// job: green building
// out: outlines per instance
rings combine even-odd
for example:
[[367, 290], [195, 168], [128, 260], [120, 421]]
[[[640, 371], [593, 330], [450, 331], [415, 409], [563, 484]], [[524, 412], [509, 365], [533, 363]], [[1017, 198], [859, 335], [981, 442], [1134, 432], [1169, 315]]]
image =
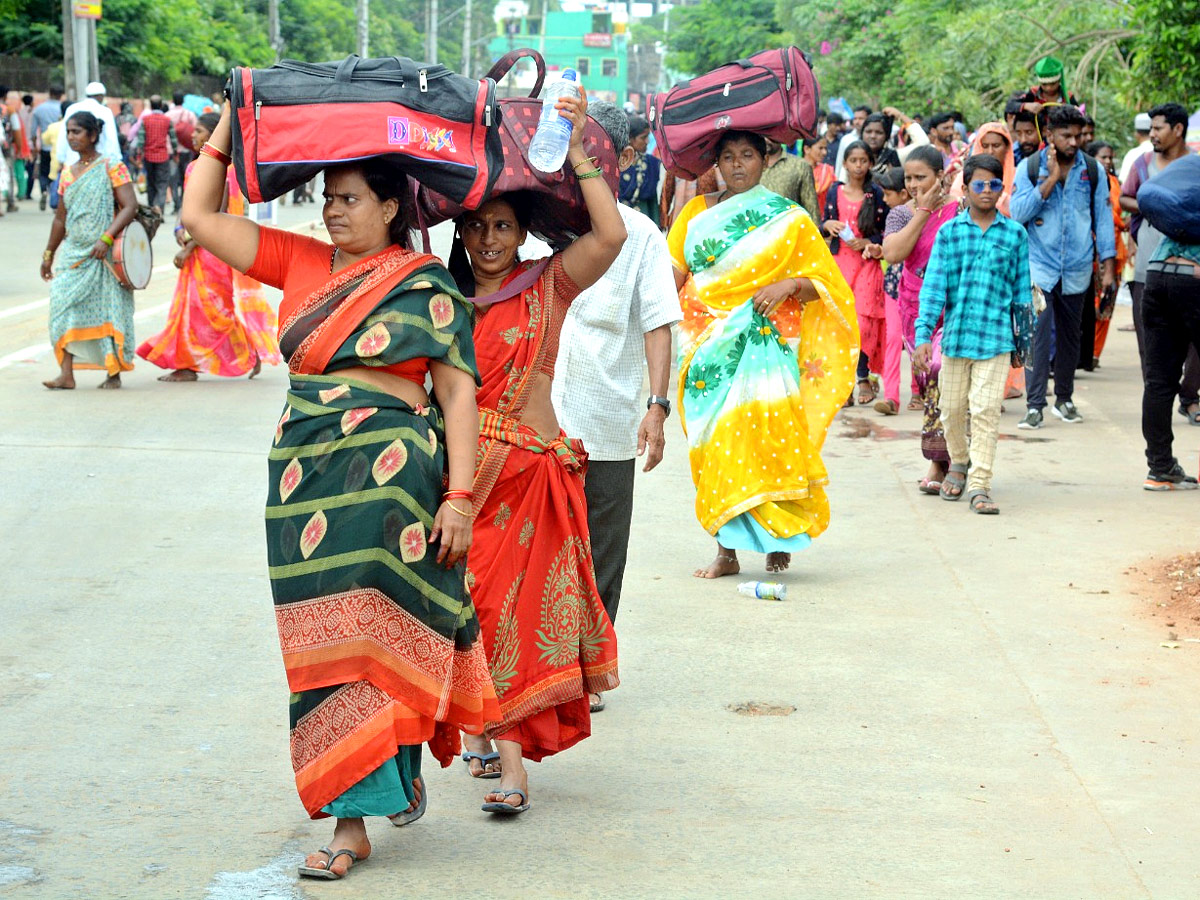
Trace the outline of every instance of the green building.
[[[545, 34], [542, 33], [542, 16], [528, 13], [523, 4], [510, 3], [506, 12], [497, 7], [498, 34], [487, 44], [493, 62], [514, 48], [527, 47], [539, 50], [545, 59], [548, 81], [564, 68], [577, 69], [590, 98], [607, 100], [621, 106], [627, 98], [628, 62], [628, 37], [623, 26], [614, 29], [612, 14], [605, 10], [550, 11], [545, 14]], [[505, 81], [506, 94], [517, 96], [527, 93], [534, 83], [535, 73], [531, 62], [524, 59]]]

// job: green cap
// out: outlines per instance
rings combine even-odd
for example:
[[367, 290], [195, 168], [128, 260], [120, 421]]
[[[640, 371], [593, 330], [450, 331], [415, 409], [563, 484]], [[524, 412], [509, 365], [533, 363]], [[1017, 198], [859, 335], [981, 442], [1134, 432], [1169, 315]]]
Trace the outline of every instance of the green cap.
[[1034, 67], [1034, 72], [1040, 83], [1050, 83], [1062, 80], [1064, 68], [1063, 62], [1052, 56], [1047, 56], [1038, 60]]

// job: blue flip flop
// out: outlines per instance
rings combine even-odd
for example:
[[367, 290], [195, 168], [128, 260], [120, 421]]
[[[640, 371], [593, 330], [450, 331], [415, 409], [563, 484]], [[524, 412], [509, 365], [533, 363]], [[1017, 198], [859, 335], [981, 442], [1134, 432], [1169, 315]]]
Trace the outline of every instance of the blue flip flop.
[[512, 795], [519, 795], [523, 804], [515, 807], [502, 801], [485, 802], [480, 809], [486, 812], [505, 815], [513, 815], [525, 812], [531, 807], [526, 793], [519, 789], [498, 791], [505, 800]]
[[[485, 767], [488, 762], [492, 762], [498, 760], [500, 756], [499, 752], [494, 752], [486, 754], [481, 754], [470, 751], [463, 751], [461, 758], [467, 763], [469, 774], [470, 772], [470, 762], [472, 759], [479, 760]], [[500, 778], [502, 773], [498, 771], [489, 772], [485, 770], [481, 774], [477, 775], [471, 773], [473, 778], [492, 779]]]
[[414, 809], [398, 813], [387, 817], [395, 827], [402, 827], [406, 825], [411, 824], [421, 818], [425, 813], [427, 806], [428, 792], [426, 784], [422, 776], [419, 780], [421, 785], [421, 797], [417, 805]]

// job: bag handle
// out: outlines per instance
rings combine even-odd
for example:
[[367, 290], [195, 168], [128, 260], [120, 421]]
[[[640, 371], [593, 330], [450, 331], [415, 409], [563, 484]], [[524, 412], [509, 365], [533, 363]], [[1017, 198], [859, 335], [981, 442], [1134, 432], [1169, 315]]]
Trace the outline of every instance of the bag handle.
[[533, 88], [530, 94], [530, 98], [537, 98], [541, 91], [545, 78], [546, 72], [544, 59], [538, 51], [531, 48], [518, 48], [508, 52], [497, 61], [488, 72], [485, 77], [498, 82], [509, 72], [518, 59], [526, 57], [534, 61], [537, 71], [537, 77]]
[[350, 54], [338, 66], [334, 79], [335, 83], [350, 83], [355, 69], [360, 59], [356, 54]]

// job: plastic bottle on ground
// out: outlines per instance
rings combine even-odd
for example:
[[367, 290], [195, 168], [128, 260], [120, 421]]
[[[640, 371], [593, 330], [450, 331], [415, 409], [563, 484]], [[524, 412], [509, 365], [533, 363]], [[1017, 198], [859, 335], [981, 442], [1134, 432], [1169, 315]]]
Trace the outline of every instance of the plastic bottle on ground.
[[561, 96], [577, 94], [578, 88], [576, 71], [569, 68], [563, 70], [559, 76], [547, 86], [543, 92], [541, 117], [535, 134], [529, 146], [529, 160], [532, 166], [542, 172], [551, 173], [560, 171], [566, 158], [572, 130], [572, 123], [555, 108], [556, 102]]
[[786, 600], [786, 585], [781, 583], [761, 582], [748, 581], [738, 584], [738, 593], [744, 596], [773, 600]]

